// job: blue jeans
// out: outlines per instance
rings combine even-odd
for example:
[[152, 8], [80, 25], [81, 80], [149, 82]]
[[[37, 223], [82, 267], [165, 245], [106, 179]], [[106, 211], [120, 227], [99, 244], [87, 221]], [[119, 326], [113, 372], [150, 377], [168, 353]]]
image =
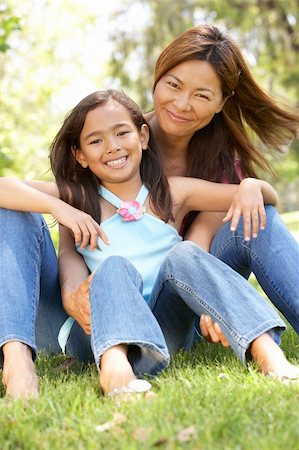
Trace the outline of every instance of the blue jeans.
[[0, 263], [1, 267], [0, 274], [0, 347], [10, 341], [21, 341], [32, 348], [34, 356], [39, 349], [54, 352], [60, 352], [57, 337], [58, 332], [67, 315], [63, 309], [60, 294], [57, 259], [47, 226], [40, 215], [0, 209]]
[[[267, 330], [277, 342], [284, 325], [270, 305], [239, 275], [227, 266], [190, 242], [183, 242], [170, 251], [162, 266], [149, 303], [145, 303], [141, 295], [142, 284], [140, 276], [132, 265], [125, 258], [111, 257], [96, 273], [91, 285], [90, 297], [92, 334], [91, 340], [75, 322], [67, 344], [67, 352], [84, 360], [93, 355], [97, 363], [104, 350], [118, 343], [129, 343], [129, 359], [136, 374], [147, 372], [153, 375], [167, 365], [169, 358], [167, 347], [173, 352], [181, 348], [190, 348], [193, 340], [194, 314], [208, 314], [219, 323], [239, 358], [244, 361], [246, 352], [252, 340]], [[40, 348], [56, 352], [60, 351], [57, 338], [59, 329], [67, 317], [62, 306], [58, 282], [57, 258], [44, 220], [38, 215], [0, 209], [0, 260], [1, 264], [0, 281], [0, 346], [12, 340], [24, 342], [32, 348], [34, 353]]]
[[[58, 334], [61, 327], [68, 317], [63, 308], [60, 293], [57, 258], [45, 221], [40, 215], [0, 209], [0, 262], [1, 266], [0, 277], [0, 347], [10, 341], [20, 341], [31, 347], [35, 356], [39, 350], [55, 353], [61, 352], [58, 342]], [[120, 275], [116, 267], [109, 268], [108, 264], [97, 271], [92, 281], [90, 294], [92, 335], [90, 339], [76, 322], [73, 326], [66, 347], [67, 352], [85, 362], [95, 360], [98, 365], [100, 356], [106, 349], [118, 343], [130, 343], [128, 357], [136, 374], [147, 373], [154, 375], [169, 364], [169, 356], [164, 337], [157, 322], [139, 291], [135, 296], [127, 298], [126, 288], [111, 296], [110, 285], [102, 282], [113, 272], [115, 276], [114, 285], [118, 286], [117, 282]], [[137, 283], [141, 290], [142, 282], [141, 277], [132, 275], [132, 283]]]
[[[167, 366], [169, 359], [168, 350], [172, 353], [182, 348], [188, 349], [193, 345], [194, 319], [196, 314], [210, 314], [221, 326], [233, 349], [241, 361], [245, 361], [248, 348], [251, 342], [262, 333], [267, 332], [279, 343], [280, 335], [285, 326], [271, 305], [263, 298], [257, 301], [259, 295], [242, 277], [227, 266], [191, 242], [182, 242], [174, 247], [168, 254], [161, 268], [148, 303], [142, 297], [142, 278], [134, 266], [123, 256], [109, 256], [96, 271], [90, 287], [91, 315], [91, 345], [97, 366], [101, 356], [108, 348], [123, 343], [128, 344], [128, 358], [136, 374], [147, 373], [153, 375]], [[73, 339], [72, 331], [66, 348]]]
[[[136, 375], [146, 373], [154, 376], [169, 364], [169, 355], [163, 334], [158, 323], [144, 299], [142, 295], [142, 278], [133, 265], [125, 258], [118, 256], [111, 256], [105, 260], [95, 273], [90, 286], [91, 320], [91, 347], [95, 363], [99, 366], [101, 355], [108, 349], [119, 344], [128, 344], [128, 358]], [[77, 329], [73, 326], [66, 347], [67, 352], [77, 356], [74, 344], [77, 338]], [[86, 342], [86, 349], [89, 343]]]
[[267, 221], [265, 231], [260, 231], [256, 239], [252, 239], [248, 242], [244, 240], [244, 234], [243, 221], [241, 220], [236, 231], [231, 233], [229, 223], [223, 225], [213, 240], [210, 253], [225, 263], [247, 279], [252, 271], [268, 297], [299, 334], [299, 246], [296, 241], [283, 222], [276, 210], [273, 206], [267, 205], [266, 209]]
[[267, 331], [276, 342], [280, 343], [280, 334], [286, 327], [275, 310], [247, 281], [225, 264], [215, 258], [190, 241], [185, 241], [176, 245], [168, 254], [161, 268], [151, 296], [149, 301], [149, 305], [158, 321], [163, 332], [170, 354], [181, 348], [189, 349], [193, 345], [194, 323], [196, 315], [209, 314], [215, 322], [219, 323], [233, 350], [243, 363], [248, 357], [246, 353], [252, 341]]

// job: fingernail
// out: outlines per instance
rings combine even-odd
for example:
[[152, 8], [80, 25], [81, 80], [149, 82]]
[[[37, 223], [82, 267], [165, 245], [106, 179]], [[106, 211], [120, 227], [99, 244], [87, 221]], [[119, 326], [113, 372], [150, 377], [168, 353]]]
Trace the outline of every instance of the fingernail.
[[246, 242], [250, 241], [250, 237], [245, 237], [245, 241], [248, 241]]
[[255, 232], [253, 235], [253, 238], [257, 238], [257, 234]]
[[235, 231], [237, 229], [235, 227], [231, 227], [230, 229], [231, 231]]

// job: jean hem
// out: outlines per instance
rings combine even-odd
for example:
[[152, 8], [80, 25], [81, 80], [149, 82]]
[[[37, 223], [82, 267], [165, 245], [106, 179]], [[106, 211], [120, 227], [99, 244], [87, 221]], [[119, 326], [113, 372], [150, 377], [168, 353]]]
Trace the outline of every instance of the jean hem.
[[31, 348], [33, 358], [35, 358], [37, 354], [37, 348], [35, 344], [33, 342], [22, 336], [14, 334], [10, 334], [12, 335], [8, 335], [1, 339], [0, 337], [0, 348], [1, 348], [6, 344], [10, 342], [16, 341], [26, 345]]
[[245, 366], [251, 358], [246, 354], [251, 343], [256, 339], [263, 334], [268, 333], [276, 344], [280, 345], [281, 339], [281, 335], [287, 328], [283, 321], [272, 320], [263, 323], [263, 324], [251, 331], [245, 336], [243, 336], [237, 340], [237, 347], [233, 348], [236, 355]]
[[155, 357], [160, 360], [153, 364], [142, 364], [145, 366], [150, 366], [142, 372], [150, 375], [154, 375], [159, 372], [160, 372], [169, 365], [170, 359], [169, 353], [164, 351], [154, 344], [147, 342], [122, 339], [117, 339], [115, 340], [111, 340], [101, 347], [94, 350], [94, 356], [97, 367], [99, 367], [100, 359], [103, 353], [110, 348], [121, 344], [138, 346], [142, 350], [143, 348], [151, 350], [155, 355]]

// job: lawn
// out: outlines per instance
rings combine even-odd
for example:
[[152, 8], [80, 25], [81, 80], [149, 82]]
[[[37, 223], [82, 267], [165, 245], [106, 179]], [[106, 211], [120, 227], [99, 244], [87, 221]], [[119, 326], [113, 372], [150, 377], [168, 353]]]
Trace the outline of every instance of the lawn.
[[[104, 399], [100, 394], [95, 365], [86, 366], [62, 356], [38, 356], [37, 365], [40, 381], [40, 401], [24, 404], [18, 402], [8, 404], [4, 397], [0, 401], [0, 450], [57, 450], [73, 449], [77, 450], [112, 449], [128, 450], [139, 449], [250, 450], [299, 450], [299, 385], [287, 386], [259, 374], [253, 365], [247, 370], [241, 365], [230, 349], [224, 349], [217, 345], [201, 342], [189, 353], [181, 352], [174, 357], [168, 369], [151, 382], [156, 396], [148, 400], [136, 399], [120, 404], [114, 400]], [[289, 328], [283, 336], [282, 347], [291, 361], [299, 366], [299, 336]], [[298, 236], [298, 214], [289, 214], [283, 217], [292, 231]]]

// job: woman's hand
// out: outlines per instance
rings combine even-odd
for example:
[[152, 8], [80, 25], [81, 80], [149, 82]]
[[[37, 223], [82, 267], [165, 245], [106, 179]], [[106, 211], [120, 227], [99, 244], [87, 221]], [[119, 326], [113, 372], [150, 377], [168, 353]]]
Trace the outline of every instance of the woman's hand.
[[228, 347], [230, 346], [229, 342], [226, 338], [218, 324], [213, 322], [210, 316], [205, 315], [201, 315], [200, 317], [199, 326], [202, 337], [207, 341], [213, 343], [221, 343], [224, 347]]
[[[247, 178], [242, 180], [234, 197], [230, 207], [226, 216], [223, 220], [223, 222], [227, 222], [231, 220], [231, 231], [235, 231], [239, 222], [241, 215], [243, 216], [244, 230], [244, 237], [246, 241], [249, 241], [251, 237], [256, 238], [259, 230], [263, 230], [266, 225], [266, 216], [264, 204], [263, 188], [266, 182], [257, 179]], [[275, 192], [273, 188], [271, 188]]]
[[101, 237], [105, 244], [109, 244], [109, 240], [100, 225], [88, 214], [77, 209], [61, 200], [55, 199], [57, 200], [51, 209], [51, 213], [58, 222], [70, 229], [74, 237], [75, 245], [79, 246], [83, 249], [90, 245], [90, 251], [94, 250], [97, 246], [97, 241], [98, 237]]
[[91, 335], [90, 316], [90, 302], [89, 298], [90, 286], [93, 276], [92, 272], [85, 281], [81, 283], [79, 287], [73, 292], [64, 295], [64, 302], [63, 300], [64, 307], [67, 313], [77, 321], [87, 335]]

